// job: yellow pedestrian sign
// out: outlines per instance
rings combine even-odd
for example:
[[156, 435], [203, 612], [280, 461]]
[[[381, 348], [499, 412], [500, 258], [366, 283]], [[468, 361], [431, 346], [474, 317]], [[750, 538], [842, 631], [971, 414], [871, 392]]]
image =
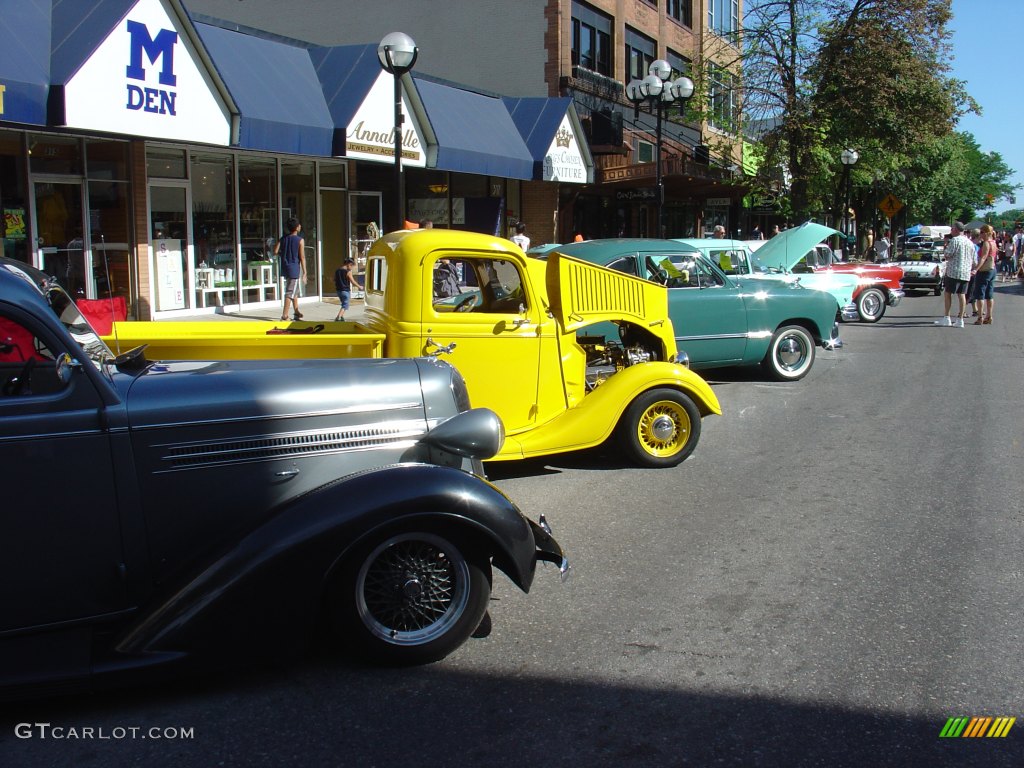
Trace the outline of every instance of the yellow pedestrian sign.
[[905, 206], [900, 200], [890, 193], [878, 204], [878, 209], [891, 219]]

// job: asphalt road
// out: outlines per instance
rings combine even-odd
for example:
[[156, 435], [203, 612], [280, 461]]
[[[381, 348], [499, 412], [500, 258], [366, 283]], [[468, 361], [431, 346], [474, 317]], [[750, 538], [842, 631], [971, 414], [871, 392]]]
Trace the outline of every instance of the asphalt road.
[[[810, 376], [795, 384], [767, 383], [754, 370], [710, 372], [725, 415], [707, 420], [696, 455], [674, 470], [640, 470], [601, 452], [489, 467], [492, 477], [531, 517], [544, 511], [573, 562], [573, 576], [563, 585], [552, 570], [540, 572], [530, 595], [523, 595], [496, 572], [490, 637], [471, 641], [443, 663], [408, 671], [360, 667], [319, 647], [302, 659], [178, 680], [162, 686], [6, 706], [0, 713], [1, 766], [746, 766], [1019, 766], [1024, 764], [1024, 621], [1020, 611], [1024, 572], [1024, 458], [1020, 387], [1024, 379], [1024, 290], [999, 284], [994, 325], [936, 329], [941, 299], [912, 295], [875, 326], [843, 325], [844, 350], [820, 353]], [[41, 738], [17, 738], [13, 724], [40, 722], [68, 729], [191, 728], [191, 738]], [[1005, 738], [938, 738], [948, 717], [1020, 716]]]

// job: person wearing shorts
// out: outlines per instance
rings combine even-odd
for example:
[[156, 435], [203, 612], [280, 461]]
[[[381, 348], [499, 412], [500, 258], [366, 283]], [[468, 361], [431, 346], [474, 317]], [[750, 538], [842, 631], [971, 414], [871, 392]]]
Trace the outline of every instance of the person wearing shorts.
[[975, 304], [978, 316], [975, 325], [991, 324], [993, 315], [994, 303], [994, 287], [996, 272], [996, 262], [998, 251], [995, 241], [995, 233], [990, 224], [984, 224], [980, 230], [981, 245], [977, 270], [975, 276], [975, 292], [972, 298]]
[[[944, 258], [945, 268], [943, 280], [944, 296], [944, 316], [934, 323], [940, 326], [948, 326], [964, 327], [964, 318], [967, 302], [967, 287], [972, 274], [976, 253], [975, 246], [968, 237], [961, 222], [955, 222], [951, 229], [953, 235], [946, 246]], [[953, 295], [957, 296], [958, 312], [955, 324], [950, 315]]]
[[279, 255], [281, 260], [281, 274], [285, 281], [284, 296], [284, 303], [281, 320], [287, 320], [290, 303], [294, 312], [294, 320], [301, 320], [303, 316], [299, 310], [298, 303], [300, 288], [300, 280], [303, 284], [306, 279], [306, 268], [304, 258], [304, 240], [299, 234], [301, 224], [297, 218], [291, 217], [286, 224], [289, 233], [281, 238], [274, 248], [275, 255]]
[[353, 289], [358, 291], [360, 287], [352, 274], [354, 263], [352, 259], [345, 259], [340, 267], [335, 272], [334, 279], [336, 290], [339, 300], [340, 306], [339, 311], [336, 317], [336, 321], [343, 321], [345, 312], [348, 310]]

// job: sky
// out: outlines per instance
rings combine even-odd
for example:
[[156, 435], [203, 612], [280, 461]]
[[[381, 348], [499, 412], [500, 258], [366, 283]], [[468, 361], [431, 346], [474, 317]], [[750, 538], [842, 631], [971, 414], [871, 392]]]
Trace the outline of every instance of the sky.
[[983, 152], [998, 152], [1009, 167], [1015, 171], [1010, 182], [1022, 186], [1016, 193], [1017, 205], [1005, 200], [996, 201], [994, 208], [998, 212], [1014, 208], [1024, 208], [1024, 90], [1019, 74], [1024, 62], [1020, 37], [1024, 30], [1024, 0], [952, 0], [953, 17], [953, 47], [952, 76], [966, 82], [967, 90], [982, 109], [982, 116], [968, 115], [961, 118], [958, 129], [973, 134]]

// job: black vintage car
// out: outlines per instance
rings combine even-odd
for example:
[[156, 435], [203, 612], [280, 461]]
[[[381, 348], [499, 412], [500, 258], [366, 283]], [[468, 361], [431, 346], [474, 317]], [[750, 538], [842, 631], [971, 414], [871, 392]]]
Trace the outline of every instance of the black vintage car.
[[450, 365], [427, 359], [150, 362], [141, 349], [113, 358], [64, 291], [42, 273], [17, 262], [0, 259], [0, 461], [6, 482], [0, 513], [0, 688], [6, 697], [42, 693], [106, 675], [191, 660], [233, 658], [246, 650], [296, 648], [319, 626], [329, 626], [339, 642], [383, 663], [410, 664], [439, 660], [463, 643], [486, 619], [492, 562], [523, 590], [530, 589], [537, 559], [566, 566], [561, 550], [544, 525], [527, 520], [507, 497], [477, 474], [503, 440], [501, 421], [487, 409], [470, 409], [462, 378]]

